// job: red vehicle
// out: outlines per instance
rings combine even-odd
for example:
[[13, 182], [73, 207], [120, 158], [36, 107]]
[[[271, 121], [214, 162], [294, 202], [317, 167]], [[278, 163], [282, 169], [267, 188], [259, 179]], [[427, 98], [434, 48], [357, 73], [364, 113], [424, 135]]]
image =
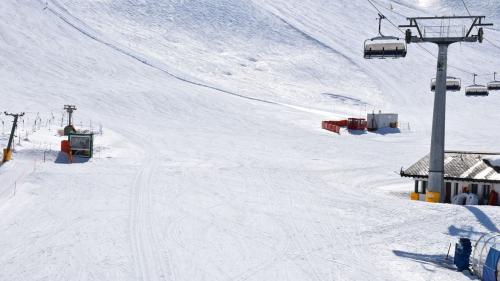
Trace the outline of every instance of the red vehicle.
[[350, 118], [348, 119], [347, 128], [350, 130], [359, 130], [363, 131], [367, 129], [367, 123], [366, 119], [360, 118]]

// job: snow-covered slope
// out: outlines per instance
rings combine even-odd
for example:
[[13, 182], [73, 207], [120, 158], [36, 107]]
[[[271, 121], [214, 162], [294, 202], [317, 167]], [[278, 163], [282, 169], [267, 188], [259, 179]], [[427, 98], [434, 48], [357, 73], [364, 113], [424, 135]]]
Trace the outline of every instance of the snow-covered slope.
[[[435, 72], [435, 57], [413, 44], [408, 59], [395, 61], [365, 61], [360, 54], [364, 40], [376, 35], [376, 11], [365, 1], [153, 1], [91, 1], [84, 4], [79, 1], [59, 1], [53, 4], [54, 9], [61, 8], [63, 3], [67, 11], [113, 42], [127, 46], [152, 58], [159, 59], [171, 69], [182, 72], [182, 76], [194, 76], [210, 85], [214, 84], [247, 95], [329, 110], [333, 107], [342, 112], [344, 101], [335, 97], [350, 97], [350, 107], [357, 107], [379, 110], [404, 112], [410, 111], [409, 118], [420, 127], [421, 116], [415, 120], [412, 116], [422, 115], [430, 116], [432, 98], [427, 90], [429, 82]], [[406, 19], [399, 15], [466, 14], [460, 0], [440, 3], [406, 1], [402, 3], [391, 3], [376, 1], [377, 5], [396, 23], [405, 23]], [[452, 65], [478, 73], [491, 73], [495, 66], [495, 53], [499, 50], [487, 44], [464, 44], [451, 47], [450, 59]], [[487, 10], [490, 21], [499, 18], [497, 3], [486, 7], [469, 5], [480, 11]], [[451, 110], [456, 110], [471, 102], [461, 95], [450, 101]], [[464, 84], [470, 83], [472, 75], [451, 68], [449, 74], [464, 78]], [[390, 23], [385, 23], [384, 34], [401, 35]], [[429, 105], [418, 109], [406, 106], [415, 102]], [[496, 43], [497, 30], [488, 34]], [[425, 46], [435, 54], [435, 46]], [[457, 121], [461, 119], [450, 116], [450, 120]], [[423, 125], [428, 128], [429, 117]], [[493, 77], [481, 77], [488, 80]], [[387, 10], [391, 5], [393, 10]]]
[[[77, 119], [102, 124], [104, 134], [95, 140], [102, 154], [87, 163], [68, 165], [56, 161], [40, 162], [44, 148], [37, 144], [58, 138], [45, 127], [23, 141], [14, 161], [1, 167], [0, 228], [0, 280], [469, 280], [463, 275], [435, 264], [459, 235], [475, 237], [481, 232], [498, 230], [500, 216], [495, 207], [464, 208], [411, 202], [406, 198], [412, 184], [396, 175], [401, 166], [408, 166], [428, 151], [432, 97], [428, 92], [428, 83], [434, 72], [435, 59], [417, 46], [412, 45], [409, 57], [403, 60], [364, 61], [359, 53], [364, 39], [376, 33], [376, 11], [365, 1], [229, 1], [225, 0], [179, 1], [68, 0], [32, 1], [0, 1], [0, 74], [2, 103], [6, 111], [26, 111], [26, 127], [30, 127], [37, 114], [48, 120], [66, 104], [77, 104]], [[494, 94], [486, 99], [467, 99], [461, 94], [449, 94], [448, 148], [500, 151], [498, 127], [500, 98]], [[399, 112], [412, 128], [399, 134], [332, 135], [318, 128], [320, 120], [382, 109]], [[463, 45], [453, 46], [449, 60], [455, 66], [486, 74], [499, 67], [494, 55], [499, 51], [490, 45]], [[407, 1], [391, 1], [394, 11], [406, 15], [464, 12], [457, 1]], [[500, 19], [497, 3], [475, 3], [474, 12], [487, 13], [495, 23]], [[487, 31], [488, 39], [499, 43], [497, 31]], [[404, 22], [403, 17], [388, 12], [392, 21]], [[389, 1], [377, 1], [381, 8], [389, 8]], [[21, 135], [30, 130], [20, 127]], [[388, 26], [386, 32], [398, 32]]]

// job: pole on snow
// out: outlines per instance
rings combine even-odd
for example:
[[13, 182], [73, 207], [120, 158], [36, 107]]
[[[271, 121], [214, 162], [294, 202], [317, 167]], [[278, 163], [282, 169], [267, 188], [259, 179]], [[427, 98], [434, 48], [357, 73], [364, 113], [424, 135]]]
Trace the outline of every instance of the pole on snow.
[[74, 128], [73, 125], [73, 121], [72, 116], [74, 111], [77, 110], [76, 106], [74, 105], [64, 105], [64, 109], [68, 114], [68, 124], [64, 129], [64, 135], [68, 135], [76, 130]]
[[11, 116], [14, 118], [10, 136], [9, 135], [9, 139], [7, 147], [3, 152], [3, 157], [2, 162], [4, 163], [10, 161], [12, 158], [12, 146], [18, 122], [19, 117], [23, 117], [25, 113], [21, 113], [15, 114], [5, 112], [3, 113], [7, 116]]

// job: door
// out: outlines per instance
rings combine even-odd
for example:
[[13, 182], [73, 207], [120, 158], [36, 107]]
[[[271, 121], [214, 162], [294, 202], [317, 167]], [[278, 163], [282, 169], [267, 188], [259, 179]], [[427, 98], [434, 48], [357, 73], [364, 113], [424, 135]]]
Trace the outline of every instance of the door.
[[444, 203], [451, 203], [451, 190], [452, 186], [451, 182], [446, 182], [445, 185], [445, 199]]
[[478, 184], [472, 184], [471, 187], [471, 193], [476, 194], [477, 196], [478, 192]]
[[483, 191], [482, 195], [483, 203], [484, 205], [488, 205], [489, 198], [491, 191], [491, 185], [486, 184], [484, 185], [483, 186]]

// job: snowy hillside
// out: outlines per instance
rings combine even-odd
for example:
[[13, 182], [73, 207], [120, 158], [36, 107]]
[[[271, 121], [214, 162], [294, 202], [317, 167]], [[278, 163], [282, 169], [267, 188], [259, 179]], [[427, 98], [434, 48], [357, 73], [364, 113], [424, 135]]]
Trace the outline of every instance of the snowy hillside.
[[[126, 0], [0, 0], [0, 76], [3, 111], [26, 112], [13, 160], [0, 168], [0, 280], [470, 280], [465, 276], [435, 263], [460, 236], [477, 237], [480, 233], [499, 230], [500, 214], [496, 208], [486, 206], [466, 208], [449, 205], [432, 205], [407, 200], [413, 183], [398, 176], [400, 168], [409, 166], [429, 151], [432, 97], [427, 88], [435, 70], [436, 59], [417, 45], [411, 45], [407, 59], [366, 61], [362, 57], [363, 40], [376, 35], [376, 10], [366, 1], [338, 0], [334, 1]], [[500, 97], [496, 94], [476, 100], [449, 93], [447, 149], [500, 151], [499, 137]], [[67, 165], [57, 160], [59, 118], [64, 104], [77, 104], [76, 124], [102, 127], [103, 134], [96, 137], [99, 155], [89, 162]], [[400, 134], [333, 135], [318, 128], [323, 119], [365, 115], [373, 110], [398, 112], [405, 126]], [[375, 4], [396, 24], [406, 23], [404, 16], [467, 13], [459, 0], [391, 1], [375, 0]], [[488, 43], [454, 45], [450, 50], [450, 65], [482, 74], [500, 70], [497, 55], [499, 49]], [[500, 46], [500, 4], [493, 1], [468, 0], [472, 14], [486, 14], [497, 30], [487, 30], [486, 38]], [[469, 84], [472, 76], [451, 67], [449, 73]], [[387, 23], [383, 32], [397, 34], [397, 30]], [[7, 132], [11, 118], [0, 116]], [[40, 117], [44, 125], [37, 127], [32, 123]], [[1, 143], [4, 148], [7, 134], [2, 133]], [[479, 77], [484, 84], [493, 77]], [[434, 45], [424, 47], [436, 54]]]

